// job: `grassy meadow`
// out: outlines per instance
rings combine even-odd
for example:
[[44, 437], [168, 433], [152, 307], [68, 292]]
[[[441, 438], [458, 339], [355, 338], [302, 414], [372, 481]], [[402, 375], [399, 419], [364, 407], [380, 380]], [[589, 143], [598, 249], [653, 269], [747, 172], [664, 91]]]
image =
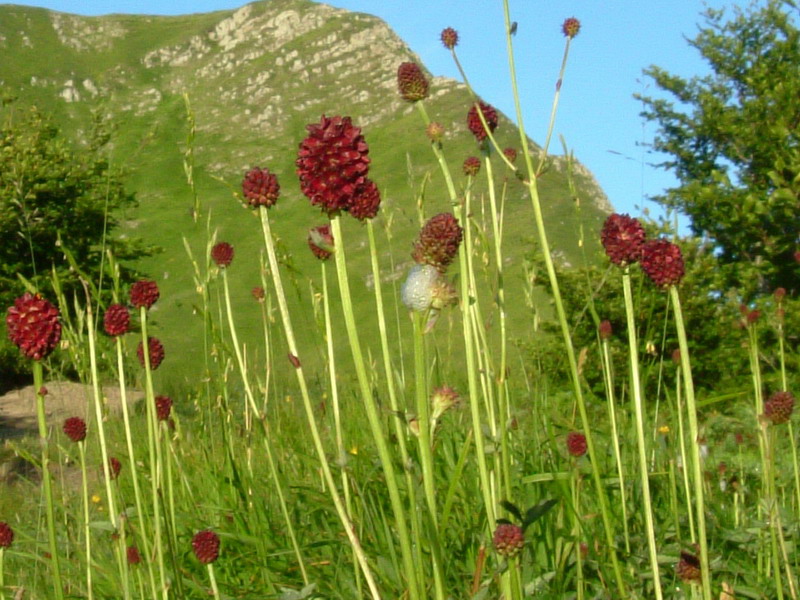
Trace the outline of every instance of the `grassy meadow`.
[[[208, 170], [184, 177], [194, 145], [186, 133], [194, 111], [177, 96], [171, 109], [183, 113], [184, 125], [169, 132], [172, 169], [139, 169], [131, 175], [163, 191], [145, 220], [130, 219], [123, 231], [157, 241], [164, 251], [135, 266], [148, 276], [130, 287], [121, 284], [111, 255], [102, 281], [87, 282], [88, 297], [50, 297], [61, 313], [61, 342], [48, 345], [56, 357], [30, 360], [39, 410], [39, 435], [7, 442], [3, 451], [32, 464], [0, 493], [0, 600], [85, 598], [400, 599], [407, 600], [561, 598], [698, 599], [797, 598], [800, 479], [787, 363], [797, 359], [783, 328], [786, 300], [779, 293], [741, 315], [736, 346], [749, 370], [732, 391], [696, 387], [691, 370], [697, 352], [682, 304], [683, 259], [671, 233], [656, 240], [634, 219], [581, 214], [581, 175], [570, 172], [570, 162], [545, 160], [549, 148], [530, 145], [521, 122], [518, 139], [498, 128], [487, 108], [470, 122], [479, 171], [466, 174], [446, 138], [422, 142], [414, 153], [393, 147], [395, 137], [410, 129], [423, 135], [440, 106], [422, 94], [389, 130], [365, 138], [383, 203], [375, 218], [355, 219], [352, 205], [321, 212], [295, 190], [294, 161], [312, 133], [300, 126], [278, 159], [251, 163], [278, 175], [283, 194], [267, 200], [243, 193], [239, 170], [214, 178]], [[84, 424], [47, 421], [44, 381], [59, 378], [59, 360], [88, 385]], [[144, 399], [112, 412], [102, 398], [101, 384], [143, 391]], [[309, 248], [309, 228], [328, 224], [333, 237], [330, 257], [320, 261]], [[620, 287], [615, 309], [625, 320], [611, 328], [597, 298], [604, 286]], [[593, 268], [585, 281], [559, 287], [565, 262]], [[543, 211], [541, 197], [554, 195], [554, 170], [570, 183], [555, 206]], [[384, 174], [380, 159], [400, 152], [408, 166], [404, 173]], [[337, 159], [362, 160], [341, 136], [330, 151]], [[578, 342], [575, 318], [591, 322], [596, 333], [588, 343]], [[564, 21], [565, 49], [580, 41], [577, 20]], [[418, 93], [425, 74], [412, 72], [398, 87]], [[555, 253], [552, 242], [570, 233], [573, 246]], [[442, 212], [458, 228], [433, 228]], [[113, 296], [113, 302], [99, 302], [98, 286]], [[444, 51], [458, 51], [443, 31]], [[188, 210], [197, 196], [199, 209], [194, 220]], [[318, 164], [305, 176], [322, 178]], [[463, 113], [479, 105], [475, 95]], [[514, 161], [502, 151], [516, 147]]]

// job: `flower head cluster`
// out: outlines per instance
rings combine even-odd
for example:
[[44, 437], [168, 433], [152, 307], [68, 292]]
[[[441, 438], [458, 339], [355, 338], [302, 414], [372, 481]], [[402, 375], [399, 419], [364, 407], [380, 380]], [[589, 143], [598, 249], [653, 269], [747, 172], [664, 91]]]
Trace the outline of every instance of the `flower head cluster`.
[[691, 553], [682, 551], [680, 554], [680, 559], [676, 566], [676, 573], [679, 579], [685, 583], [699, 583], [701, 580], [701, 566], [698, 557]]
[[151, 280], [140, 280], [133, 284], [130, 290], [130, 300], [132, 305], [137, 308], [142, 308], [149, 309], [159, 298], [160, 294], [157, 283]]
[[[160, 365], [163, 360], [165, 355], [163, 345], [156, 337], [148, 337], [149, 362], [151, 370], [156, 370]], [[143, 343], [139, 342], [137, 349], [137, 357], [142, 367], [145, 367], [145, 360]]]
[[209, 564], [215, 562], [219, 555], [220, 540], [216, 533], [210, 530], [204, 530], [195, 534], [192, 540], [192, 547], [195, 555], [201, 564]]
[[141, 563], [141, 554], [136, 546], [129, 546], [126, 550], [126, 555], [127, 561], [129, 565], [137, 565]]
[[10, 340], [15, 344], [26, 357], [36, 360], [41, 360], [50, 354], [55, 348], [61, 337], [61, 325], [59, 319], [59, 310], [52, 304], [38, 294], [34, 295], [27, 292], [15, 300], [14, 305], [9, 308], [6, 317], [6, 323]]
[[[478, 109], [474, 104], [468, 112], [467, 119], [467, 124], [469, 129], [476, 138], [478, 142], [483, 142], [488, 135], [478, 113]], [[487, 103], [480, 102], [479, 106], [489, 132], [494, 132], [498, 123], [498, 117], [496, 109]]]
[[251, 289], [251, 294], [255, 300], [259, 302], [263, 302], [265, 298], [265, 289], [261, 286], [256, 286]]
[[602, 340], [606, 340], [610, 339], [613, 334], [613, 330], [611, 322], [608, 320], [603, 320], [598, 327], [598, 331], [599, 335]]
[[470, 156], [465, 159], [462, 166], [462, 170], [464, 175], [473, 177], [477, 175], [480, 170], [481, 165], [480, 161], [481, 160], [474, 156]]
[[66, 419], [63, 424], [63, 432], [75, 443], [85, 440], [87, 432], [87, 427], [85, 422], [82, 418], [75, 416]]
[[639, 221], [626, 214], [618, 214], [614, 213], [607, 218], [601, 231], [601, 241], [606, 253], [611, 261], [618, 266], [623, 266], [637, 262], [640, 258], [642, 249], [646, 236], [644, 229]]
[[127, 306], [120, 304], [112, 304], [105, 310], [103, 322], [104, 324], [104, 329], [109, 336], [116, 337], [122, 335], [128, 332], [130, 324], [130, 316]]
[[249, 170], [245, 175], [242, 182], [242, 192], [249, 205], [254, 208], [262, 206], [269, 208], [275, 204], [280, 194], [280, 187], [276, 175], [272, 173], [267, 169], [262, 169], [256, 166]]
[[320, 260], [327, 260], [331, 256], [335, 249], [333, 236], [330, 229], [330, 225], [324, 225], [315, 227], [309, 230], [307, 241], [310, 249], [314, 256]]
[[435, 388], [432, 393], [431, 400], [432, 413], [431, 417], [435, 420], [439, 418], [448, 410], [454, 406], [459, 402], [459, 395], [452, 387], [446, 385]]
[[108, 462], [109, 471], [109, 475], [111, 479], [116, 479], [119, 477], [122, 467], [121, 462], [115, 457], [109, 457]]
[[437, 214], [429, 219], [422, 228], [417, 239], [414, 243], [413, 258], [416, 263], [434, 266], [443, 273], [456, 257], [463, 238], [463, 230], [452, 213], [446, 212]]
[[159, 395], [154, 398], [157, 419], [160, 421], [166, 421], [169, 419], [173, 402], [169, 396]]
[[684, 274], [684, 264], [680, 248], [674, 243], [661, 239], [646, 241], [642, 248], [641, 267], [654, 284], [663, 289], [679, 283]]
[[579, 33], [581, 25], [579, 20], [573, 17], [571, 17], [564, 20], [562, 24], [562, 32], [565, 37], [572, 39]]
[[445, 132], [443, 127], [439, 122], [431, 121], [426, 128], [426, 134], [431, 141], [435, 143], [440, 143], [442, 140]]
[[8, 548], [12, 545], [14, 538], [14, 534], [13, 530], [8, 523], [4, 522], [0, 522], [0, 548]]
[[234, 249], [228, 242], [219, 242], [212, 247], [211, 254], [211, 258], [218, 267], [225, 268], [231, 264], [234, 256]]
[[789, 421], [791, 417], [795, 403], [795, 399], [791, 393], [787, 391], [779, 391], [772, 394], [764, 404], [764, 417], [775, 425], [785, 423]]
[[496, 528], [493, 535], [493, 544], [496, 551], [501, 555], [507, 557], [516, 556], [524, 546], [524, 533], [521, 527], [515, 524], [509, 523], [500, 523]]
[[301, 142], [296, 161], [296, 172], [300, 180], [301, 190], [310, 200], [313, 205], [318, 206], [330, 217], [341, 211], [350, 211], [358, 218], [372, 218], [377, 212], [379, 197], [377, 188], [367, 177], [370, 161], [368, 156], [369, 149], [360, 129], [352, 124], [350, 117], [327, 117], [323, 115], [319, 123], [307, 125], [308, 136]]
[[458, 41], [458, 35], [457, 31], [450, 27], [446, 27], [441, 33], [440, 37], [443, 44], [447, 49], [453, 49], [457, 45]]
[[517, 158], [517, 150], [512, 147], [508, 147], [503, 150], [504, 156], [513, 164]]
[[571, 432], [567, 435], [566, 442], [568, 453], [575, 457], [580, 457], [586, 454], [588, 447], [586, 438], [584, 434], [579, 432]]
[[418, 64], [413, 62], [404, 62], [398, 67], [397, 76], [398, 91], [403, 99], [409, 102], [415, 102], [423, 99], [428, 96], [429, 88], [429, 83], [422, 70]]

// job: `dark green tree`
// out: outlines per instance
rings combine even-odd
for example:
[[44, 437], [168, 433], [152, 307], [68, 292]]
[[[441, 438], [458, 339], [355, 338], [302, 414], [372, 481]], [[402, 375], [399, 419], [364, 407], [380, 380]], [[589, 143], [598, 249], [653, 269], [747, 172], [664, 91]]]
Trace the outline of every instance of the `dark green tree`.
[[798, 7], [792, 0], [771, 0], [750, 3], [749, 7], [706, 11], [698, 35], [689, 42], [709, 64], [711, 74], [684, 79], [654, 65], [645, 71], [663, 93], [662, 97], [639, 97], [644, 103], [643, 117], [659, 125], [652, 148], [668, 157], [660, 166], [675, 173], [679, 184], [653, 199], [690, 217], [692, 231], [712, 243], [729, 286], [737, 287], [746, 301], [780, 286], [796, 294], [800, 291], [800, 266], [796, 254], [800, 248], [800, 54], [800, 32], [797, 27]]
[[[71, 253], [83, 274], [96, 283], [99, 279], [104, 250], [110, 249], [120, 261], [143, 255], [144, 250], [137, 241], [114, 236], [122, 210], [135, 204], [135, 198], [124, 190], [123, 173], [113, 168], [106, 157], [111, 132], [105, 120], [96, 114], [86, 141], [80, 146], [70, 144], [48, 117], [35, 108], [23, 107], [13, 100], [5, 99], [0, 114], [0, 256], [0, 311], [3, 317], [0, 327], [0, 355], [15, 356], [14, 352], [5, 352], [1, 347], [9, 345], [5, 331], [5, 309], [26, 290], [18, 275], [23, 276], [52, 300], [52, 278], [54, 271], [66, 293], [79, 289], [78, 275], [66, 259], [66, 252]], [[5, 371], [12, 367], [0, 358]]]

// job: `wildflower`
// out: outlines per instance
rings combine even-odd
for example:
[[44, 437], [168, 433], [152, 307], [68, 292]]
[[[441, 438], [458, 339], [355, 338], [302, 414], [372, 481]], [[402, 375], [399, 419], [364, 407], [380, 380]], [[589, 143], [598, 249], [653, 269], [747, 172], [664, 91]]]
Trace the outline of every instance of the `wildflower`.
[[598, 327], [598, 331], [599, 335], [602, 340], [606, 340], [610, 339], [613, 333], [612, 325], [609, 320], [603, 320]]
[[[482, 142], [487, 137], [487, 133], [478, 113], [478, 109], [474, 104], [468, 112], [467, 119], [467, 124], [469, 129], [476, 138], [478, 142]], [[486, 127], [490, 132], [494, 132], [498, 123], [498, 116], [496, 110], [491, 105], [481, 102], [479, 102], [480, 110], [486, 122]]]
[[160, 421], [165, 421], [169, 420], [173, 403], [170, 397], [162, 395], [159, 395], [154, 398], [157, 419]]
[[262, 206], [269, 208], [276, 203], [280, 193], [280, 187], [276, 175], [272, 173], [267, 169], [261, 169], [256, 166], [251, 169], [246, 173], [242, 182], [242, 192], [249, 205], [254, 208]]
[[160, 293], [156, 282], [151, 280], [139, 280], [130, 288], [130, 300], [134, 307], [149, 309], [159, 299]]
[[432, 304], [435, 284], [440, 280], [440, 273], [436, 268], [430, 265], [416, 265], [410, 270], [406, 280], [401, 289], [401, 297], [403, 302], [409, 310], [421, 312], [430, 309]]
[[[148, 336], [148, 347], [150, 368], [155, 371], [160, 365], [164, 358], [164, 349], [162, 343], [157, 338]], [[137, 347], [137, 356], [140, 363], [144, 368], [145, 362], [143, 343], [140, 341]]]
[[774, 425], [785, 423], [790, 420], [793, 410], [795, 400], [792, 394], [787, 391], [778, 391], [771, 395], [768, 400], [764, 402], [764, 417]]
[[0, 548], [9, 548], [13, 542], [14, 538], [14, 534], [13, 530], [8, 523], [4, 522], [0, 522]]
[[398, 67], [397, 76], [398, 89], [402, 98], [407, 101], [414, 102], [424, 99], [428, 96], [429, 84], [419, 65], [413, 62], [404, 62]]
[[231, 263], [234, 256], [234, 249], [228, 242], [219, 242], [212, 247], [211, 254], [212, 259], [219, 268], [227, 268]]
[[672, 353], [671, 358], [674, 364], [679, 365], [681, 364], [681, 355], [680, 348], [675, 348]]
[[667, 435], [670, 431], [670, 427], [667, 425], [663, 425], [658, 428], [658, 432], [663, 435]]
[[52, 304], [38, 294], [34, 295], [27, 292], [15, 300], [14, 305], [7, 310], [6, 323], [10, 340], [16, 345], [25, 356], [34, 360], [40, 360], [48, 356], [55, 348], [61, 337], [61, 325], [59, 321], [59, 310]]
[[649, 240], [642, 246], [641, 266], [653, 283], [662, 288], [666, 288], [679, 283], [684, 274], [684, 264], [680, 248], [675, 244], [663, 239]]
[[97, 504], [101, 503], [101, 499], [100, 495], [96, 494], [93, 494], [91, 498], [92, 503]]
[[431, 141], [437, 143], [441, 142], [444, 134], [444, 127], [440, 123], [436, 122], [430, 122], [426, 128], [426, 134]]
[[464, 175], [469, 176], [476, 176], [479, 171], [481, 166], [480, 161], [477, 157], [471, 156], [465, 159], [463, 163], [462, 168]]
[[581, 25], [579, 20], [573, 17], [571, 17], [564, 20], [562, 24], [562, 31], [565, 37], [572, 39], [579, 33]]
[[86, 439], [87, 427], [85, 422], [81, 417], [74, 416], [66, 419], [63, 424], [63, 432], [74, 442], [80, 442]]
[[369, 179], [365, 179], [364, 185], [360, 186], [358, 192], [354, 195], [348, 208], [349, 211], [352, 216], [362, 221], [366, 219], [371, 219], [376, 216], [381, 200], [379, 191], [376, 184]]
[[310, 249], [316, 258], [323, 260], [327, 260], [332, 254], [335, 249], [333, 235], [328, 224], [315, 227], [309, 230], [307, 241]]
[[312, 205], [318, 206], [330, 216], [349, 208], [354, 196], [358, 195], [365, 184], [370, 162], [367, 156], [369, 149], [359, 127], [353, 126], [350, 117], [327, 117], [323, 115], [319, 123], [306, 125], [308, 136], [301, 142], [296, 161], [296, 172], [299, 177], [302, 192], [311, 200]]
[[523, 547], [525, 542], [523, 530], [520, 526], [510, 523], [500, 523], [496, 528], [493, 537], [493, 544], [497, 552], [501, 555], [507, 557], [516, 556]]
[[109, 475], [111, 479], [117, 479], [120, 473], [122, 468], [122, 464], [117, 458], [113, 457], [109, 457], [108, 462], [109, 471]]
[[782, 302], [786, 295], [786, 289], [782, 287], [779, 287], [774, 290], [773, 295], [775, 299], [778, 303]]
[[620, 214], [614, 213], [607, 218], [601, 231], [601, 241], [606, 253], [611, 261], [618, 266], [625, 266], [636, 262], [640, 259], [642, 247], [645, 241], [645, 232], [640, 222], [626, 214]]
[[104, 314], [104, 329], [107, 334], [113, 337], [119, 336], [128, 332], [130, 324], [130, 316], [127, 306], [120, 304], [112, 304], [106, 310]]
[[419, 236], [415, 242], [412, 257], [416, 263], [434, 266], [443, 274], [456, 257], [463, 237], [463, 230], [452, 213], [444, 212], [430, 218], [421, 229]]
[[129, 546], [126, 550], [127, 561], [129, 565], [137, 565], [141, 563], [141, 556], [139, 551], [136, 546]]
[[676, 566], [676, 575], [685, 583], [699, 583], [701, 580], [701, 575], [700, 562], [697, 556], [687, 552], [681, 551], [680, 555], [680, 559]]
[[458, 403], [459, 399], [458, 393], [450, 386], [445, 385], [434, 389], [431, 397], [432, 413], [432, 419], [436, 420], [449, 409]]
[[508, 147], [503, 150], [503, 155], [507, 158], [509, 162], [513, 163], [515, 162], [517, 157], [517, 150], [511, 147]]
[[587, 443], [585, 435], [579, 432], [571, 432], [567, 435], [566, 442], [568, 453], [575, 457], [580, 457], [586, 454], [587, 450]]
[[441, 31], [441, 40], [444, 46], [448, 49], [453, 49], [457, 45], [458, 41], [458, 35], [457, 31], [450, 27], [448, 27]]
[[265, 297], [265, 291], [263, 287], [259, 286], [252, 287], [251, 293], [254, 299], [255, 299], [259, 302], [263, 302]]
[[194, 535], [192, 542], [192, 547], [195, 555], [202, 564], [210, 564], [217, 560], [219, 554], [220, 540], [216, 533], [210, 530], [203, 530]]

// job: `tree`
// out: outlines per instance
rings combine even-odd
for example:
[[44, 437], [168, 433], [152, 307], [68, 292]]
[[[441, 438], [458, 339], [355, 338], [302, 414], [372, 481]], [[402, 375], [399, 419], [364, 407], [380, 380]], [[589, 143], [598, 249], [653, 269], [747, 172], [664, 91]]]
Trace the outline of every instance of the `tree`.
[[[105, 157], [104, 150], [110, 140], [110, 131], [99, 114], [95, 116], [88, 140], [83, 147], [75, 148], [67, 143], [57, 127], [37, 109], [18, 106], [14, 100], [3, 99], [0, 129], [0, 262], [0, 306], [4, 317], [6, 308], [25, 290], [18, 274], [31, 281], [44, 295], [51, 295], [51, 278], [54, 270], [67, 294], [79, 286], [76, 274], [70, 267], [64, 252], [70, 252], [84, 274], [96, 281], [99, 276], [104, 249], [111, 249], [119, 259], [133, 259], [145, 252], [135, 240], [121, 240], [113, 236], [121, 209], [135, 205], [134, 197], [125, 191], [122, 174], [113, 168]], [[2, 345], [7, 343], [3, 317], [1, 325], [0, 355], [14, 356], [3, 352]], [[3, 370], [12, 368], [4, 363]]]
[[710, 75], [685, 79], [654, 66], [644, 71], [669, 98], [640, 97], [645, 106], [642, 116], [659, 124], [652, 147], [669, 157], [659, 166], [674, 172], [680, 184], [653, 199], [665, 206], [679, 210], [690, 217], [692, 232], [711, 242], [728, 278], [727, 285], [738, 287], [746, 300], [780, 286], [794, 293], [800, 292], [800, 217], [800, 132], [800, 33], [796, 25], [797, 6], [793, 0], [772, 0], [751, 3], [747, 9], [735, 7], [730, 19], [725, 9], [704, 12], [705, 24], [689, 43], [702, 55], [712, 70]]

